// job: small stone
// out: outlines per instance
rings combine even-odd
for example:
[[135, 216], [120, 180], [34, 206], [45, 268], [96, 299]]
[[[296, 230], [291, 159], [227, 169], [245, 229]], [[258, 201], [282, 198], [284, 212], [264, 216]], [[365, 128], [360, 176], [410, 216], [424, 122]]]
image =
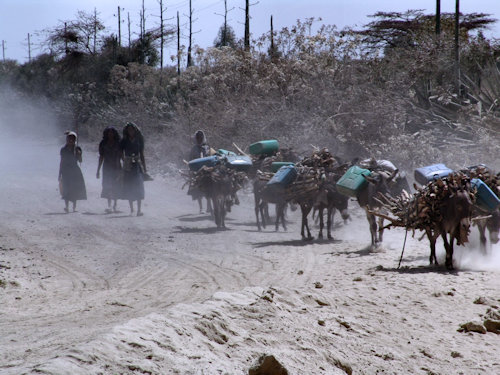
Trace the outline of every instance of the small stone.
[[484, 321], [484, 326], [488, 332], [491, 332], [496, 334], [500, 334], [500, 320], [492, 320], [488, 319]]
[[273, 355], [263, 355], [258, 359], [258, 363], [248, 370], [248, 375], [288, 375], [288, 371], [279, 363]]
[[453, 351], [451, 353], [451, 357], [454, 358], [461, 358], [463, 357], [459, 352]]
[[304, 271], [302, 270], [300, 270], [296, 273], [299, 275], [303, 275]]
[[484, 305], [487, 304], [486, 298], [482, 297], [479, 297], [472, 303], [476, 304], [480, 304]]
[[318, 320], [318, 324], [321, 326], [325, 326], [325, 321], [323, 320]]
[[486, 329], [481, 323], [473, 322], [469, 322], [462, 324], [460, 327], [459, 332], [475, 332], [483, 334], [486, 334]]
[[500, 310], [496, 310], [494, 309], [488, 308], [486, 312], [486, 318], [492, 320], [500, 320]]
[[315, 288], [316, 288], [320, 289], [323, 288], [323, 284], [320, 282], [315, 282]]

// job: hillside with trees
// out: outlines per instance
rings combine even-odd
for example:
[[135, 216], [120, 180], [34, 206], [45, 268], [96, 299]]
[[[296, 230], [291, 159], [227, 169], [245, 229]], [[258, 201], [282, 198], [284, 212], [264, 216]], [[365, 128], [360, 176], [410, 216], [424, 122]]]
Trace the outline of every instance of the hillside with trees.
[[[99, 138], [104, 127], [114, 125], [118, 127], [131, 120], [142, 127], [158, 162], [165, 157], [180, 164], [189, 146], [190, 137], [198, 127], [206, 129], [211, 143], [217, 147], [232, 148], [232, 141], [243, 146], [262, 138], [274, 138], [300, 152], [310, 150], [310, 144], [328, 147], [336, 154], [347, 158], [373, 156], [394, 160], [409, 169], [430, 162], [445, 161], [454, 166], [458, 163], [494, 162], [500, 150], [497, 135], [500, 130], [500, 40], [484, 38], [484, 30], [496, 21], [486, 14], [459, 14], [459, 28], [455, 28], [455, 15], [442, 13], [437, 31], [435, 16], [409, 9], [406, 13], [379, 13], [372, 15], [373, 21], [360, 30], [347, 29], [339, 30], [333, 25], [322, 25], [319, 20], [307, 19], [280, 30], [274, 30], [253, 40], [249, 48], [245, 48], [245, 40], [237, 40], [232, 27], [221, 27], [211, 48], [193, 48], [189, 67], [185, 65], [186, 51], [179, 45], [178, 56], [172, 56], [172, 65], [159, 66], [161, 43], [176, 41], [176, 31], [167, 27], [153, 30], [142, 29], [139, 38], [121, 46], [115, 35], [108, 34], [97, 16], [78, 12], [76, 20], [47, 30], [46, 52], [23, 64], [8, 60], [0, 63], [0, 84], [17, 92], [14, 99], [27, 98], [46, 101], [60, 116], [61, 129], [77, 127], [83, 139], [93, 142]], [[480, 153], [486, 149], [490, 150], [488, 155]]]

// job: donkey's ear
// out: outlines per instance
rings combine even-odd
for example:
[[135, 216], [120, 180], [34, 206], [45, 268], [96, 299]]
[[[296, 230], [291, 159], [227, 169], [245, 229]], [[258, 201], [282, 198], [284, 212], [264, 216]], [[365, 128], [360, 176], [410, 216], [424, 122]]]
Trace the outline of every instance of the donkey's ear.
[[398, 169], [395, 169], [392, 173], [387, 180], [387, 183], [390, 183], [397, 175], [399, 171]]
[[377, 181], [373, 177], [365, 175], [362, 174], [363, 178], [365, 178], [365, 180], [372, 184], [376, 184]]

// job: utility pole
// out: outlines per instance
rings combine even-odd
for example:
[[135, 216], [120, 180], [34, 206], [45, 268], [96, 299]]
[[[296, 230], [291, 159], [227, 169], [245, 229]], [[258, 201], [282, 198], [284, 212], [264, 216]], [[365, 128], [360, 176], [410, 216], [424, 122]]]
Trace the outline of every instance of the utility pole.
[[179, 20], [179, 11], [177, 11], [177, 75], [181, 76], [181, 26]]
[[459, 17], [460, 11], [459, 0], [456, 0], [455, 9], [455, 27], [454, 44], [455, 66], [456, 80], [456, 84], [457, 94], [460, 95], [460, 67], [459, 44]]
[[225, 11], [224, 16], [224, 23], [223, 40], [223, 46], [227, 46], [227, 11], [228, 13], [227, 6], [227, 0], [224, 0]]
[[163, 0], [159, 0], [160, 10], [160, 70], [163, 71], [164, 59], [164, 42], [165, 44], [164, 35], [164, 13], [167, 9], [163, 7]]
[[271, 14], [270, 23], [270, 44], [271, 42], [270, 51], [270, 55], [271, 59], [275, 57], [275, 53], [274, 38], [273, 20], [273, 16]]
[[94, 32], [93, 49], [93, 53], [95, 56], [96, 52], [97, 30], [97, 12], [95, 7], [94, 10]]
[[28, 60], [30, 64], [31, 62], [31, 48], [30, 35], [28, 32], [27, 36], [28, 44]]
[[2, 56], [4, 63], [5, 61], [5, 40], [2, 40]]
[[141, 59], [143, 65], [145, 62], [145, 11], [144, 0], [142, 0], [142, 4], [141, 17], [140, 22], [141, 20], [141, 54], [142, 58]]
[[252, 6], [257, 4], [260, 2], [256, 2], [252, 4], [250, 4], [249, 0], [246, 0], [245, 13], [245, 22], [244, 47], [245, 51], [249, 51], [250, 49], [250, 6]]
[[131, 45], [131, 29], [130, 16], [129, 12], [127, 12], [128, 24], [128, 47], [130, 51]]
[[180, 26], [179, 13], [177, 10], [177, 73], [179, 76], [181, 72], [180, 69], [181, 52], [180, 49]]
[[435, 29], [436, 35], [440, 35], [441, 29], [441, 23], [440, 18], [441, 18], [440, 14], [441, 14], [440, 0], [436, 0], [436, 12], [435, 25]]
[[192, 0], [189, 0], [189, 43], [188, 48], [187, 63], [187, 67], [193, 66], [192, 65], [192, 58], [191, 54], [192, 48], [192, 17], [193, 13], [192, 6]]
[[221, 42], [222, 46], [226, 46], [228, 45], [227, 30], [227, 13], [234, 9], [234, 7], [228, 10], [227, 7], [227, 0], [224, 0], [224, 4], [225, 10], [224, 14], [215, 13], [215, 14], [223, 17], [224, 18], [224, 22], [222, 38]]
[[65, 49], [65, 54], [68, 54], [69, 50], [68, 52], [68, 45], [67, 28], [67, 22], [65, 22], [64, 25], [64, 33]]
[[250, 8], [249, 0], [246, 0], [245, 13], [245, 22], [244, 41], [244, 47], [245, 51], [249, 51], [250, 49], [250, 28], [249, 23], [250, 19], [249, 14], [249, 6]]
[[118, 14], [117, 12], [118, 20], [118, 46], [121, 47], [121, 12], [120, 14], [121, 10], [119, 5], [118, 7]]

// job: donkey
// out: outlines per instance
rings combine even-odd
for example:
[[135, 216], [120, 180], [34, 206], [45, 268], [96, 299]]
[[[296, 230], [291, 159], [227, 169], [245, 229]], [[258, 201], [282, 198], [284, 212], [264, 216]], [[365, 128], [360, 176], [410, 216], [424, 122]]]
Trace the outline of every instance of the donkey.
[[443, 239], [444, 245], [446, 252], [446, 257], [445, 264], [448, 269], [453, 269], [453, 260], [454, 242], [456, 239], [458, 245], [463, 245], [467, 240], [470, 227], [473, 210], [473, 204], [468, 193], [461, 190], [455, 193], [446, 199], [439, 209], [442, 219], [433, 226], [425, 229], [428, 238], [430, 243], [430, 264], [438, 265], [436, 257], [435, 248], [436, 240], [440, 235]]
[[397, 169], [389, 174], [383, 171], [374, 173], [372, 176], [362, 176], [367, 180], [368, 185], [365, 189], [361, 190], [357, 196], [357, 199], [360, 207], [365, 209], [368, 222], [370, 226], [371, 240], [371, 244], [372, 248], [381, 245], [383, 238], [383, 223], [384, 219], [381, 217], [378, 218], [378, 225], [374, 214], [369, 212], [378, 209], [382, 206], [381, 202], [377, 199], [380, 194], [385, 195], [390, 193], [389, 185], [398, 173]]
[[284, 199], [284, 195], [272, 189], [266, 188], [267, 181], [256, 179], [253, 184], [254, 197], [255, 207], [254, 206], [258, 231], [261, 231], [261, 223], [259, 219], [259, 214], [262, 221], [262, 227], [266, 228], [266, 223], [268, 203], [272, 203], [276, 205], [276, 213], [275, 230], [278, 231], [280, 221], [285, 231], [287, 230], [285, 216], [285, 209], [288, 202]]
[[318, 211], [320, 230], [318, 236], [319, 238], [323, 238], [324, 220], [323, 216], [323, 212], [326, 208], [327, 212], [327, 238], [331, 240], [333, 238], [331, 234], [331, 229], [334, 215], [336, 210], [339, 210], [344, 221], [345, 224], [350, 217], [350, 216], [347, 210], [349, 198], [348, 197], [337, 192], [335, 185], [329, 185], [326, 189], [326, 204], [322, 203], [319, 204]]
[[500, 210], [498, 209], [489, 214], [492, 215], [488, 218], [476, 220], [475, 223], [478, 227], [480, 238], [480, 248], [483, 254], [487, 253], [487, 246], [486, 228], [489, 233], [490, 244], [494, 244], [498, 243], [499, 239], [500, 219]]

